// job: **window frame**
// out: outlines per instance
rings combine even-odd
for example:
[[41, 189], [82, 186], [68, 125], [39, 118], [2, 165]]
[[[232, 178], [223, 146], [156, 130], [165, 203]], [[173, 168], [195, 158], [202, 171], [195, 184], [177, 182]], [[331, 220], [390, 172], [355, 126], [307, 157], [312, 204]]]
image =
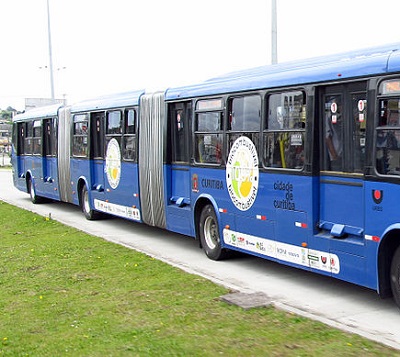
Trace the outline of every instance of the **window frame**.
[[[302, 87], [300, 88], [286, 88], [279, 91], [267, 92], [264, 97], [265, 105], [265, 121], [263, 125], [262, 136], [263, 147], [262, 154], [262, 164], [265, 169], [270, 170], [283, 170], [286, 172], [302, 172], [306, 169], [307, 135], [307, 103], [309, 99], [306, 89]], [[270, 128], [270, 121], [271, 115], [270, 110], [272, 106], [270, 101], [273, 96], [279, 96], [282, 103], [282, 96], [290, 94], [295, 95], [295, 93], [302, 94], [302, 102], [298, 111], [297, 121], [296, 124], [300, 127], [290, 127], [290, 125], [279, 128]], [[285, 147], [280, 145], [278, 154], [280, 154], [281, 160], [281, 165], [275, 166], [274, 163], [274, 155], [276, 151], [276, 144], [277, 140], [281, 140], [276, 135], [288, 137], [282, 140], [283, 145], [289, 144], [288, 147], [295, 146], [302, 147], [299, 152], [290, 153], [290, 155], [295, 156], [295, 161], [302, 163], [301, 167], [295, 164], [287, 168], [287, 158], [285, 154], [282, 160], [282, 150], [285, 150]], [[272, 144], [275, 147], [271, 151], [269, 144], [271, 134], [273, 139]], [[298, 135], [301, 134], [301, 145], [296, 145], [299, 141]], [[277, 118], [275, 121], [279, 124]], [[278, 109], [279, 105], [275, 107]]]
[[[194, 164], [204, 166], [221, 167], [224, 163], [224, 155], [225, 139], [224, 130], [226, 125], [224, 121], [225, 115], [225, 98], [218, 96], [220, 97], [203, 98], [195, 100], [194, 107], [193, 139], [193, 160]], [[209, 113], [217, 113], [219, 120], [219, 128], [212, 130], [198, 130], [198, 116]], [[204, 152], [201, 154], [199, 148], [201, 144], [197, 139], [203, 136], [203, 144], [211, 147], [215, 147], [214, 151], [216, 159], [215, 161], [198, 159], [203, 156]], [[212, 145], [212, 138], [216, 136], [216, 145]], [[208, 144], [204, 144], [206, 136], [210, 136], [207, 140]], [[218, 151], [218, 145], [220, 146]]]
[[40, 119], [36, 119], [32, 120], [32, 151], [32, 155], [37, 156], [42, 156], [42, 120]]
[[[47, 118], [43, 119], [43, 157], [57, 157], [57, 144], [58, 140], [57, 131], [58, 124], [57, 117], [49, 117], [51, 118]], [[50, 125], [50, 132], [47, 130], [49, 127], [48, 125]]]
[[[120, 109], [112, 109], [106, 111], [105, 120], [105, 126], [104, 139], [102, 139], [103, 142], [105, 146], [102, 158], [106, 159], [108, 145], [111, 140], [115, 138], [118, 143], [120, 148], [120, 153], [122, 150], [121, 151], [122, 138], [123, 134], [124, 120], [123, 111]], [[109, 117], [110, 119], [110, 114], [115, 114], [113, 113], [118, 113], [119, 115], [119, 126], [114, 128], [110, 129], [109, 124], [110, 124]]]
[[[260, 152], [259, 148], [261, 143], [263, 119], [263, 107], [264, 97], [262, 93], [258, 92], [251, 92], [249, 93], [242, 93], [228, 97], [227, 103], [227, 108], [228, 112], [225, 133], [226, 131], [227, 152], [229, 153], [234, 142], [238, 137], [245, 136], [249, 138], [253, 143], [257, 150], [259, 162], [260, 160]], [[232, 130], [231, 125], [233, 118], [233, 102], [237, 99], [251, 98], [249, 97], [257, 97], [260, 99], [259, 106], [259, 111], [258, 128], [253, 130], [249, 130], [248, 128], [243, 128], [240, 130]]]
[[[90, 113], [74, 113], [72, 116], [72, 139], [71, 156], [75, 158], [89, 158], [89, 129]], [[74, 151], [77, 148], [76, 141], [79, 138], [80, 141], [82, 138], [82, 144], [86, 146], [83, 154], [79, 154]], [[84, 133], [80, 132], [81, 133], [76, 134], [76, 123], [86, 123], [86, 130]]]
[[[400, 91], [386, 92], [383, 90], [383, 86], [385, 83], [394, 82], [400, 81], [400, 78], [397, 77], [393, 78], [387, 78], [378, 83], [378, 92], [376, 105], [377, 111], [374, 132], [374, 147], [373, 152], [374, 162], [373, 164], [376, 174], [383, 178], [400, 178], [400, 174], [394, 173], [390, 169], [386, 173], [381, 171], [378, 167], [378, 160], [384, 157], [378, 158], [378, 138], [379, 132], [388, 131], [398, 131], [400, 135]], [[382, 108], [380, 104], [384, 101], [388, 102], [391, 100], [397, 100], [398, 104], [398, 125], [388, 125], [388, 117], [386, 124], [382, 125], [380, 121], [383, 115], [383, 109], [389, 110], [386, 108]], [[395, 150], [400, 152], [400, 147], [396, 148], [389, 148], [387, 142], [388, 138], [386, 138], [386, 147], [381, 146], [383, 150], [385, 149], [390, 151]], [[391, 155], [386, 154], [387, 158]], [[384, 161], [381, 161], [382, 162], [384, 166]]]
[[[137, 107], [133, 107], [129, 108], [124, 108], [123, 113], [122, 141], [121, 142], [121, 156], [123, 161], [132, 162], [136, 163], [138, 158], [137, 139], [138, 116], [138, 112]], [[127, 132], [127, 121], [129, 112], [134, 112], [134, 128], [133, 133]], [[127, 150], [126, 149], [126, 144], [129, 139], [133, 139], [133, 145], [132, 158], [130, 155], [126, 155]]]

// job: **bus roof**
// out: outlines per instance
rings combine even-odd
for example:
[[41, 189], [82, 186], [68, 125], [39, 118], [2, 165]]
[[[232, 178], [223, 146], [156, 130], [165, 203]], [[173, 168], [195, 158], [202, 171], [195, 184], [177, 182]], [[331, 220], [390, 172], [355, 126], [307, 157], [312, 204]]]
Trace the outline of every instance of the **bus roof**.
[[34, 108], [23, 113], [15, 116], [14, 115], [13, 122], [27, 120], [27, 119], [46, 118], [57, 116], [59, 108], [63, 106], [63, 104], [61, 103], [57, 103], [52, 105]]
[[138, 105], [140, 98], [145, 92], [144, 90], [140, 90], [136, 91], [126, 92], [123, 93], [108, 95], [86, 100], [72, 105], [71, 108], [71, 112], [78, 112], [102, 110], [125, 107], [134, 106]]
[[400, 43], [393, 44], [340, 54], [265, 66], [229, 73], [198, 84], [177, 88], [168, 89], [166, 93], [166, 100], [171, 100], [251, 90], [315, 83], [331, 80], [345, 79], [390, 72], [400, 71]]

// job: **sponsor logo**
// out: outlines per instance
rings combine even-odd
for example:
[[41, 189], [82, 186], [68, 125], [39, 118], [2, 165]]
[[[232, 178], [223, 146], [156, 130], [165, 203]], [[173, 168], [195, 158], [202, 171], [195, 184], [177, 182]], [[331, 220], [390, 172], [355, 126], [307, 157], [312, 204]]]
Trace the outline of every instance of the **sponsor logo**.
[[372, 196], [373, 200], [376, 204], [380, 204], [382, 202], [383, 198], [383, 191], [381, 190], [372, 190]]
[[275, 259], [292, 264], [296, 264], [320, 271], [329, 272], [333, 274], [340, 274], [340, 261], [338, 256], [334, 254], [322, 251], [313, 250], [285, 243], [279, 242], [269, 239], [250, 235], [234, 231], [227, 229], [223, 229], [223, 235], [224, 243], [233, 248], [241, 249], [251, 253]]
[[237, 139], [233, 144], [229, 154], [226, 170], [226, 181], [230, 197], [234, 205], [241, 211], [245, 211], [251, 208], [257, 196], [259, 175], [258, 158], [257, 151], [253, 143], [249, 138], [242, 136]]
[[193, 174], [192, 179], [192, 192], [198, 193], [199, 191], [198, 176], [197, 174]]
[[110, 141], [107, 146], [106, 155], [106, 159], [105, 172], [110, 186], [115, 190], [118, 186], [120, 181], [121, 171], [121, 153], [119, 144], [117, 140], [113, 138]]

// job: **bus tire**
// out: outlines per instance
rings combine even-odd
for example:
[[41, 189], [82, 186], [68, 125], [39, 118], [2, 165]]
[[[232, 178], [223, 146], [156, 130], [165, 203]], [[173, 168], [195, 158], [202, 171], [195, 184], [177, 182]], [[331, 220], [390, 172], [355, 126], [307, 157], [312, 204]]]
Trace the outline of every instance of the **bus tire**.
[[390, 278], [391, 288], [395, 302], [400, 309], [400, 247], [398, 247], [393, 257], [391, 265], [390, 274]]
[[96, 211], [92, 208], [90, 204], [89, 193], [85, 184], [82, 188], [81, 193], [81, 208], [87, 220], [96, 220], [100, 218], [100, 213]]
[[228, 254], [228, 250], [221, 248], [221, 239], [220, 235], [219, 230], [218, 220], [213, 207], [210, 203], [203, 208], [200, 216], [199, 227], [199, 236], [201, 244], [208, 258], [215, 260], [221, 260], [227, 258]]
[[38, 196], [36, 193], [35, 185], [34, 184], [31, 177], [28, 180], [28, 192], [30, 196], [31, 202], [34, 204], [38, 204], [43, 202], [43, 201], [42, 197]]

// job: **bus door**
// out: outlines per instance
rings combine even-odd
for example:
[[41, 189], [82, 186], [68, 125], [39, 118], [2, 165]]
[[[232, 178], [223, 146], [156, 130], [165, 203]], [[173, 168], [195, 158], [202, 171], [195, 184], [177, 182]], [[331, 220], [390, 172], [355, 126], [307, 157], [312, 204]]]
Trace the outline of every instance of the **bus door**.
[[322, 91], [320, 96], [322, 105], [320, 109], [321, 131], [320, 204], [320, 220], [319, 227], [323, 233], [318, 237], [327, 238], [330, 251], [338, 255], [342, 254], [340, 264], [342, 266], [347, 264], [352, 266], [352, 271], [357, 274], [356, 267], [362, 271], [362, 257], [364, 253], [364, 177], [367, 112], [366, 81], [348, 84], [327, 86]]
[[172, 148], [172, 159], [170, 171], [170, 181], [168, 192], [167, 221], [168, 229], [184, 234], [193, 235], [192, 228], [192, 218], [190, 201], [191, 189], [189, 142], [191, 127], [191, 120], [192, 106], [190, 101], [185, 103], [178, 103], [172, 104], [169, 108], [169, 116], [171, 132]]
[[100, 193], [104, 193], [104, 132], [105, 112], [95, 112], [90, 114], [90, 175], [91, 173], [90, 182], [91, 188], [96, 191]]
[[17, 123], [17, 136], [16, 140], [17, 144], [15, 148], [16, 149], [17, 165], [16, 167], [17, 171], [17, 177], [21, 178], [26, 176], [25, 175], [26, 171], [25, 172], [24, 158], [25, 148], [24, 143], [25, 145], [26, 129], [26, 123], [22, 122], [18, 122], [20, 123]]
[[42, 158], [43, 171], [44, 189], [47, 195], [55, 198], [58, 196], [57, 191], [54, 190], [58, 184], [57, 174], [58, 172], [56, 157], [57, 153], [57, 146], [56, 131], [57, 122], [55, 118], [51, 118], [49, 119], [44, 119], [43, 122], [43, 160]]
[[108, 111], [106, 118], [106, 126], [105, 165], [104, 169], [105, 175], [105, 188], [107, 204], [107, 212], [111, 213], [118, 216], [139, 221], [141, 220], [139, 198], [139, 189], [137, 159], [136, 130], [136, 110], [132, 108], [123, 110], [121, 109]]

